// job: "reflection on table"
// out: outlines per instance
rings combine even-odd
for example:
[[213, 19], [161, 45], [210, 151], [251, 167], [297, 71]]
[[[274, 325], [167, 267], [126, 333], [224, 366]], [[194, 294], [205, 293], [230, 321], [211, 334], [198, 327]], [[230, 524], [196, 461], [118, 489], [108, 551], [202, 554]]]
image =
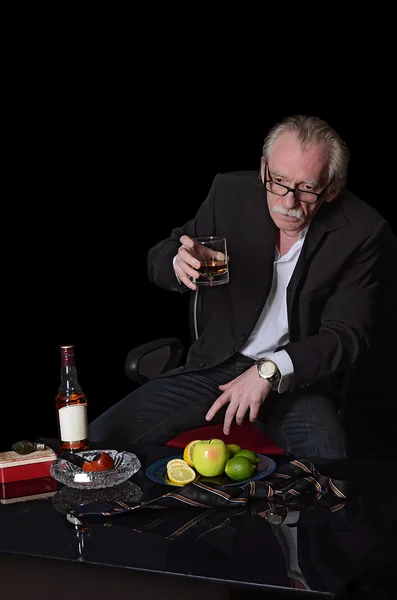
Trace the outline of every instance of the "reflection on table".
[[276, 526], [266, 520], [262, 511], [255, 512], [250, 504], [238, 510], [207, 508], [190, 508], [186, 511], [169, 509], [129, 511], [110, 515], [93, 515], [76, 522], [66, 519], [71, 508], [93, 501], [107, 503], [116, 500], [132, 505], [158, 498], [170, 491], [169, 487], [150, 481], [145, 475], [146, 467], [163, 456], [171, 455], [174, 449], [142, 447], [128, 448], [140, 458], [143, 467], [129, 481], [107, 490], [81, 490], [63, 487], [51, 498], [9, 505], [0, 507], [0, 552], [71, 560], [90, 565], [100, 564], [129, 570], [167, 575], [174, 574], [190, 579], [198, 577], [224, 585], [248, 586], [253, 590], [259, 586], [262, 593], [275, 587], [280, 591], [295, 588], [322, 592], [334, 597], [371, 570], [382, 573], [385, 582], [396, 553], [394, 530], [397, 524], [395, 461], [345, 463], [321, 467], [324, 475], [351, 481], [355, 490], [342, 509], [332, 513], [324, 510], [297, 512], [290, 510], [287, 520]]

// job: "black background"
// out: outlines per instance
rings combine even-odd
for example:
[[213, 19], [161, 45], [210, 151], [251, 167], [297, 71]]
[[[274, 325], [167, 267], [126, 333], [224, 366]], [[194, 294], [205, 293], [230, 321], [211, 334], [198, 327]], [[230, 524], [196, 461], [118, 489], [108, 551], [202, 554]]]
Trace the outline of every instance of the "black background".
[[368, 62], [353, 46], [344, 58], [325, 58], [289, 56], [287, 61], [269, 68], [269, 50], [253, 48], [242, 57], [240, 44], [216, 45], [210, 49], [201, 43], [187, 48], [188, 32], [176, 42], [172, 35], [139, 37], [139, 22], [134, 21], [130, 31], [115, 29], [114, 22], [95, 31], [85, 20], [86, 29], [76, 27], [61, 33], [55, 24], [14, 45], [7, 75], [5, 121], [9, 129], [5, 179], [11, 183], [3, 207], [3, 343], [3, 406], [0, 451], [17, 439], [56, 435], [55, 397], [59, 381], [59, 345], [74, 343], [80, 382], [88, 397], [90, 420], [134, 388], [124, 373], [124, 361], [129, 348], [155, 337], [178, 336], [187, 343], [187, 297], [157, 289], [146, 278], [146, 255], [149, 248], [195, 214], [217, 172], [259, 167], [262, 144], [269, 127], [291, 113], [314, 114], [327, 120], [346, 140], [352, 152], [348, 187], [377, 208], [392, 221], [394, 158], [387, 150], [395, 136], [395, 121], [387, 116], [392, 107], [392, 98], [369, 80]]

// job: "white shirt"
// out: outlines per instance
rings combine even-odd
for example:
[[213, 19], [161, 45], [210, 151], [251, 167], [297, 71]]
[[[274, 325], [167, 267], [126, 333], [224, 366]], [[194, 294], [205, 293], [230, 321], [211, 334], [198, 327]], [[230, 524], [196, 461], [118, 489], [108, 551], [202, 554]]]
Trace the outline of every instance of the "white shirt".
[[286, 294], [287, 287], [299, 257], [308, 228], [301, 233], [299, 238], [285, 255], [281, 257], [277, 247], [275, 251], [275, 259], [273, 265], [273, 279], [270, 293], [260, 316], [250, 336], [245, 344], [239, 351], [242, 354], [256, 360], [263, 357], [267, 357], [276, 363], [281, 374], [278, 390], [279, 394], [289, 389], [293, 378], [293, 364], [287, 352], [283, 350], [274, 353], [275, 348], [286, 344], [289, 340]]

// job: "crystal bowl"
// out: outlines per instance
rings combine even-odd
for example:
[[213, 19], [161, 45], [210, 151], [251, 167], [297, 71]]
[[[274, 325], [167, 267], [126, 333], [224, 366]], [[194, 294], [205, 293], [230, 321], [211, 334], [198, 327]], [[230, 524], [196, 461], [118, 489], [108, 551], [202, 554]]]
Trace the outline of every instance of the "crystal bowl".
[[67, 486], [77, 488], [95, 489], [111, 487], [119, 484], [127, 480], [141, 468], [141, 464], [138, 458], [135, 454], [125, 451], [119, 451], [110, 449], [104, 450], [91, 450], [75, 453], [84, 458], [90, 459], [99, 452], [104, 452], [110, 455], [114, 462], [113, 468], [103, 471], [99, 471], [87, 472], [67, 460], [60, 458], [54, 460], [50, 467], [50, 475], [59, 482]]

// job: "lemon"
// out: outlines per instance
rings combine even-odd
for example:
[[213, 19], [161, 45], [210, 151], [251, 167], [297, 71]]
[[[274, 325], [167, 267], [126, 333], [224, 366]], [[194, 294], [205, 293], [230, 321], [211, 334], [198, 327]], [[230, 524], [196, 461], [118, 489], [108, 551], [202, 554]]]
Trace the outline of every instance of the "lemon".
[[237, 456], [244, 456], [250, 460], [254, 465], [257, 465], [260, 461], [260, 459], [254, 451], [247, 449], [243, 449], [241, 450], [234, 455]]
[[228, 450], [229, 448], [230, 458], [231, 458], [240, 451], [242, 450], [241, 446], [240, 446], [236, 444], [230, 443], [231, 444], [227, 444]]
[[174, 458], [176, 459], [171, 459], [171, 460], [167, 462], [166, 467], [167, 471], [171, 468], [172, 468], [176, 466], [185, 466], [183, 467], [189, 466], [187, 462], [185, 460], [178, 458]]
[[234, 456], [226, 463], [225, 470], [226, 475], [231, 479], [235, 481], [242, 481], [248, 479], [250, 479], [256, 469], [256, 465], [253, 464], [250, 459], [245, 456]]
[[173, 483], [180, 485], [185, 485], [192, 482], [196, 479], [197, 475], [193, 468], [188, 465], [186, 466], [180, 465], [176, 465], [167, 470], [167, 475], [169, 480]]
[[194, 440], [190, 442], [189, 442], [185, 448], [183, 454], [183, 459], [187, 462], [189, 466], [194, 467], [193, 458], [192, 460], [193, 453], [193, 449], [197, 442], [202, 441], [200, 440]]

